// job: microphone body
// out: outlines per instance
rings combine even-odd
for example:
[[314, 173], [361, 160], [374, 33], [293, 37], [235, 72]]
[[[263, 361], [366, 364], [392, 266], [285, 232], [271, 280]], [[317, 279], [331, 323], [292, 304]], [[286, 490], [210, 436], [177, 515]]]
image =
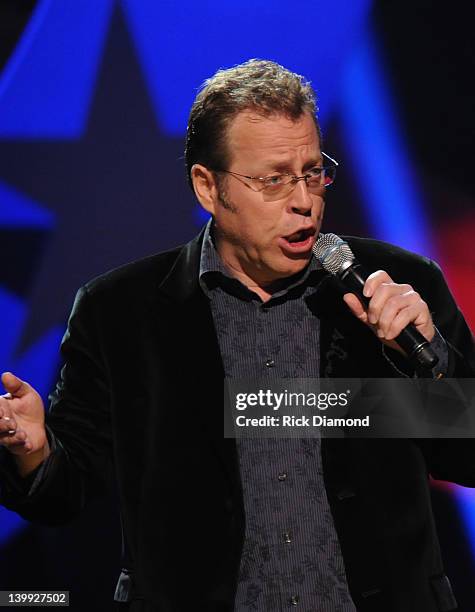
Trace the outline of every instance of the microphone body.
[[[355, 258], [348, 244], [334, 234], [326, 234], [320, 236], [313, 248], [313, 253], [320, 262], [325, 270], [335, 275], [347, 291], [356, 295], [364, 307], [368, 307], [370, 299], [363, 294], [364, 285], [369, 274]], [[425, 369], [432, 369], [438, 362], [438, 357], [431, 348], [429, 342], [417, 329], [414, 324], [409, 323], [394, 340], [405, 351], [410, 361], [417, 367], [421, 367]]]

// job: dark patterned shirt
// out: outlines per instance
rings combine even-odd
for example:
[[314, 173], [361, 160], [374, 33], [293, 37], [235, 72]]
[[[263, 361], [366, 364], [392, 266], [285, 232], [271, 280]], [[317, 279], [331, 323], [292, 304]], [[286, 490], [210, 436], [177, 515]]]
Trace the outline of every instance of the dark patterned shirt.
[[[244, 498], [246, 530], [234, 612], [287, 610], [295, 607], [305, 612], [356, 612], [347, 585], [343, 560], [323, 481], [320, 439], [238, 439], [237, 444]], [[308, 309], [305, 299], [314, 292], [321, 276], [316, 259], [301, 273], [291, 278], [265, 302], [228, 273], [214, 247], [209, 224], [204, 238], [200, 271], [200, 284], [209, 298], [226, 377], [235, 378], [310, 378], [319, 376], [319, 321]]]

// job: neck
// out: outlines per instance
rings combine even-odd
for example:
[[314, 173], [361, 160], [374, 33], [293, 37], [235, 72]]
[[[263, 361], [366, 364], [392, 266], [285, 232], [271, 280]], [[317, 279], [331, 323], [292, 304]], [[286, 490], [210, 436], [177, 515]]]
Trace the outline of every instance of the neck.
[[232, 276], [238, 280], [250, 290], [257, 294], [264, 303], [270, 300], [273, 294], [283, 289], [290, 284], [296, 281], [299, 277], [305, 273], [305, 268], [302, 270], [290, 276], [276, 278], [272, 280], [264, 281], [254, 279], [241, 270], [236, 268], [221, 256], [221, 260], [231, 276]]
[[252, 276], [247, 273], [244, 266], [232, 256], [232, 253], [226, 253], [221, 242], [217, 238], [215, 228], [212, 228], [211, 237], [215, 248], [223, 265], [224, 265], [230, 275], [238, 280], [250, 290], [257, 294], [263, 302], [269, 301], [274, 293], [284, 288], [289, 282], [293, 282], [298, 276], [304, 273], [305, 268], [299, 272], [290, 276], [275, 276], [271, 273], [268, 277], [257, 278], [255, 274]]

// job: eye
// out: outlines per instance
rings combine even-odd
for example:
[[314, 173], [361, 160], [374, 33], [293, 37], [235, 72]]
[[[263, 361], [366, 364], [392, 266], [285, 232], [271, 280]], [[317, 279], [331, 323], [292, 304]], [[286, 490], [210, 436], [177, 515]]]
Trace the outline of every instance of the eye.
[[263, 183], [266, 189], [270, 189], [279, 187], [283, 185], [285, 177], [281, 174], [270, 176], [263, 178]]
[[315, 178], [320, 179], [322, 175], [322, 173], [324, 169], [320, 167], [312, 167], [307, 173], [306, 171], [306, 175], [310, 178]]

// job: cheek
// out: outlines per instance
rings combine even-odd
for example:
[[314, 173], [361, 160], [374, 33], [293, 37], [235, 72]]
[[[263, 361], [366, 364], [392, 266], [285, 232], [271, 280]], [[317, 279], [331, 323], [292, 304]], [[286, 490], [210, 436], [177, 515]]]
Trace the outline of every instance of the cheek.
[[325, 208], [325, 201], [322, 199], [321, 198], [319, 207], [317, 207], [317, 219], [320, 220], [324, 217], [323, 216]]
[[229, 211], [222, 211], [216, 217], [216, 221], [217, 229], [228, 242], [236, 246], [243, 247], [247, 250], [261, 250], [269, 247], [275, 237], [276, 233], [273, 222], [265, 216], [255, 215], [242, 212], [242, 205], [237, 212], [233, 213]]
[[265, 218], [257, 221], [255, 220], [247, 224], [241, 224], [238, 230], [243, 243], [246, 243], [249, 247], [253, 246], [259, 249], [265, 249], [270, 247], [275, 241], [277, 232], [273, 223], [268, 221]]
[[232, 220], [232, 224], [235, 232], [244, 236], [251, 238], [253, 242], [262, 244], [270, 241], [278, 235], [282, 234], [282, 229], [285, 225], [285, 216], [281, 210], [271, 210], [260, 207], [256, 210], [251, 208], [245, 209], [242, 204]]
[[265, 216], [257, 221], [256, 221], [247, 228], [249, 232], [249, 242], [255, 245], [260, 252], [271, 250], [277, 248], [277, 241], [280, 236], [284, 234], [285, 223], [284, 220], [277, 219]]

